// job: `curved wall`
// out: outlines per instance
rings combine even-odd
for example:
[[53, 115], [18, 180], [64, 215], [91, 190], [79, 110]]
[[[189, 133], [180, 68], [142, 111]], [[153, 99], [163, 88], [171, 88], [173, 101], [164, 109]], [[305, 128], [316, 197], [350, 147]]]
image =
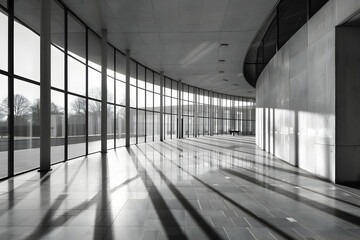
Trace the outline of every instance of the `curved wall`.
[[256, 114], [256, 140], [259, 147], [292, 164], [331, 181], [336, 182], [335, 143], [336, 132], [335, 125], [335, 102], [335, 85], [336, 81], [335, 72], [335, 30], [337, 25], [341, 24], [360, 9], [360, 1], [353, 0], [349, 1], [331, 0], [315, 15], [280, 49], [265, 68], [259, 77], [256, 86], [256, 99], [257, 103]]

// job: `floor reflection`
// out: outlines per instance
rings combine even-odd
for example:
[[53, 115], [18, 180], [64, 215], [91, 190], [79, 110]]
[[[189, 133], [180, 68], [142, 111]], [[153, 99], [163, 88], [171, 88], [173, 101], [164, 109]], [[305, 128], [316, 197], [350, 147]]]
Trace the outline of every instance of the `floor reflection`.
[[0, 239], [198, 239], [357, 239], [360, 232], [360, 190], [332, 184], [279, 160], [256, 147], [253, 137], [227, 135], [149, 143], [136, 145], [111, 151], [107, 154], [96, 154], [53, 166], [53, 171], [41, 176], [36, 171], [27, 173], [0, 183]]

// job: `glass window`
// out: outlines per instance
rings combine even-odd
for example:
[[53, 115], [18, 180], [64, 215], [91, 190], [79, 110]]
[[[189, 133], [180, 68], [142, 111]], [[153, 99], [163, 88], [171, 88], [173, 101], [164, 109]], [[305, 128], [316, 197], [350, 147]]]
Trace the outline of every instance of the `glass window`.
[[68, 59], [68, 91], [81, 95], [85, 95], [86, 91], [85, 92], [86, 86], [86, 69], [85, 64], [84, 64], [73, 58], [69, 56]]
[[160, 93], [160, 75], [157, 73], [155, 73], [154, 76], [154, 92], [161, 94]]
[[194, 88], [189, 86], [189, 101], [195, 102], [194, 101]]
[[239, 103], [239, 119], [243, 120], [241, 119], [243, 119], [242, 110], [243, 106], [243, 102], [242, 98], [240, 98]]
[[63, 91], [64, 87], [64, 73], [65, 75], [64, 68], [64, 64], [65, 66], [64, 60], [65, 56], [64, 52], [63, 52], [54, 46], [52, 44], [51, 49], [51, 85], [56, 88], [62, 89]]
[[111, 103], [114, 103], [114, 80], [113, 78], [108, 76], [107, 79], [107, 101]]
[[64, 152], [65, 138], [65, 118], [64, 105], [65, 101], [64, 97], [64, 93], [57, 91], [52, 90], [51, 93], [51, 163], [56, 163], [65, 160]]
[[0, 58], [0, 69], [7, 71], [8, 69], [8, 18], [6, 14], [0, 8], [0, 33], [1, 31], [0, 38], [0, 53], [1, 51]]
[[153, 106], [153, 96], [154, 96], [153, 92], [146, 91], [146, 110], [148, 110], [152, 111], [154, 109]]
[[126, 57], [121, 53], [117, 51], [116, 52], [116, 79], [125, 82], [126, 80]]
[[68, 14], [68, 53], [75, 58], [84, 63], [85, 63], [86, 51], [86, 31], [84, 26], [75, 18]]
[[172, 112], [173, 114], [177, 114], [178, 108], [177, 107], [178, 103], [178, 99], [176, 98], [172, 98]]
[[138, 114], [137, 129], [138, 139], [138, 143], [142, 143], [145, 142], [145, 111], [139, 110], [138, 109]]
[[266, 65], [271, 59], [275, 54], [277, 50], [277, 18], [275, 18], [270, 25], [263, 39], [263, 60], [265, 64]]
[[178, 129], [177, 125], [178, 127], [177, 122], [178, 122], [177, 115], [172, 115], [172, 139], [175, 139], [177, 136], [177, 127]]
[[15, 173], [19, 173], [24, 171], [33, 169], [39, 167], [39, 161], [40, 153], [39, 149], [40, 145], [40, 94], [40, 86], [15, 79], [14, 82], [14, 150], [14, 165]]
[[88, 141], [89, 141], [88, 145], [88, 149], [89, 153], [91, 153], [101, 151], [101, 103], [102, 102], [98, 101], [89, 100], [88, 103]]
[[171, 113], [171, 107], [172, 101], [170, 97], [164, 97], [165, 102], [164, 103], [164, 113]]
[[171, 123], [172, 115], [170, 114], [164, 114], [164, 139], [171, 139]]
[[115, 109], [114, 105], [108, 104], [107, 107], [107, 148], [110, 149], [114, 148], [114, 125], [115, 113]]
[[195, 136], [194, 135], [194, 118], [193, 117], [189, 117], [189, 137]]
[[209, 119], [208, 118], [204, 118], [204, 133], [205, 137], [207, 135], [209, 135]]
[[189, 115], [189, 105], [188, 107], [189, 102], [187, 101], [183, 101], [182, 106], [182, 114], [185, 115]]
[[8, 173], [8, 138], [9, 140], [8, 131], [8, 81], [8, 77], [0, 74], [0, 86], [1, 84], [0, 93], [0, 167], [0, 178], [6, 177]]
[[51, 0], [51, 42], [62, 50], [64, 50], [65, 42], [65, 25], [64, 14], [64, 10], [56, 1], [58, 0]]
[[144, 90], [140, 88], [138, 88], [138, 108], [141, 109], [145, 109], [145, 90]]
[[36, 32], [40, 34], [40, 1], [36, 0], [18, 0], [14, 1], [14, 12], [15, 16]]
[[146, 114], [146, 142], [152, 142], [153, 140], [153, 126], [154, 128], [153, 123], [154, 125], [153, 116], [153, 112], [151, 112], [147, 111]]
[[130, 109], [130, 144], [136, 144], [136, 128], [137, 124], [136, 119], [136, 109]]
[[176, 81], [172, 81], [172, 97], [178, 98], [178, 82]]
[[116, 102], [117, 104], [124, 105], [125, 107], [126, 101], [126, 84], [123, 82], [117, 80], [116, 83]]
[[14, 73], [17, 75], [36, 81], [40, 81], [40, 37], [32, 31], [15, 21], [14, 26]]
[[137, 70], [137, 65], [135, 61], [131, 60], [130, 61], [130, 83], [131, 85], [136, 86], [137, 82], [136, 84], [136, 78], [137, 78], [136, 74]]
[[136, 108], [137, 93], [136, 89], [137, 91], [136, 87], [135, 87], [131, 85], [130, 86], [130, 107], [135, 108]]
[[145, 69], [142, 65], [138, 64], [138, 80], [137, 84], [139, 85], [136, 85], [140, 88], [145, 89]]
[[279, 34], [279, 49], [289, 40], [292, 35], [306, 23], [307, 19], [307, 1], [282, 1], [278, 4]]
[[160, 112], [160, 95], [155, 93], [154, 94], [154, 111], [159, 112]]
[[189, 114], [188, 112], [189, 116], [194, 116], [194, 103], [193, 102], [189, 102]]
[[165, 78], [165, 82], [164, 87], [165, 85], [165, 90], [164, 95], [169, 96], [171, 96], [171, 80], [167, 78]]
[[114, 58], [115, 51], [113, 47], [108, 44], [107, 47], [107, 75], [113, 78], [115, 77], [115, 73]]
[[69, 94], [68, 97], [68, 157], [69, 159], [85, 155], [86, 129], [86, 121], [85, 117], [86, 109], [86, 102], [85, 98], [74, 96]]
[[160, 113], [154, 112], [154, 141], [159, 141], [160, 139]]
[[102, 71], [101, 66], [101, 39], [95, 35], [92, 31], [89, 31], [88, 36], [88, 65], [93, 68], [101, 72]]
[[183, 96], [183, 100], [189, 101], [187, 100], [189, 100], [188, 85], [183, 85], [183, 92], [182, 90]]
[[98, 71], [93, 69], [90, 67], [88, 67], [88, 96], [96, 99], [101, 100], [102, 92], [102, 82], [101, 72]]
[[186, 138], [189, 136], [189, 117], [185, 116], [184, 116], [182, 120], [183, 122], [183, 137]]
[[198, 136], [203, 136], [203, 119], [202, 117], [198, 117], [197, 120], [198, 121], [197, 124], [197, 129], [198, 133], [197, 131]]
[[116, 147], [125, 146], [126, 130], [126, 120], [125, 122], [126, 116], [125, 107], [117, 106], [116, 107]]
[[152, 71], [148, 69], [146, 69], [146, 90], [153, 92], [154, 85], [153, 82], [154, 81], [153, 76], [153, 71]]

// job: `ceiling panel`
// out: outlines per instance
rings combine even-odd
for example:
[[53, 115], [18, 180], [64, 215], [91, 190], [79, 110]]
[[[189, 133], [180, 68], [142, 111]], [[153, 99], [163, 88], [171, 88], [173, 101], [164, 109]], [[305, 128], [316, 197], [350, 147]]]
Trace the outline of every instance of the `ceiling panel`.
[[[100, 33], [102, 28], [107, 28], [109, 42], [122, 51], [129, 48], [134, 59], [157, 71], [164, 71], [165, 75], [195, 86], [214, 91], [241, 96], [255, 96], [255, 91], [245, 80], [242, 73], [243, 64], [246, 52], [256, 33], [278, 0], [138, 0], [89, 0], [85, 1], [73, 0], [63, 0], [67, 5], [96, 32]], [[221, 43], [227, 43], [228, 47], [221, 47]], [[219, 62], [220, 58], [226, 62]]]

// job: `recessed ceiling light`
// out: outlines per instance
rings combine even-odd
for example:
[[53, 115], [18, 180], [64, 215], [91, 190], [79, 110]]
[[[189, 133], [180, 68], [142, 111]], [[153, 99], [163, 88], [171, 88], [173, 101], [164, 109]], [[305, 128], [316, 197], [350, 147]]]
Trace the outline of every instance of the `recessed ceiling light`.
[[221, 63], [225, 62], [225, 60], [221, 59], [218, 61]]
[[228, 47], [230, 45], [226, 43], [222, 43], [221, 42], [220, 47]]
[[224, 73], [224, 71], [222, 70], [220, 70], [219, 73]]

